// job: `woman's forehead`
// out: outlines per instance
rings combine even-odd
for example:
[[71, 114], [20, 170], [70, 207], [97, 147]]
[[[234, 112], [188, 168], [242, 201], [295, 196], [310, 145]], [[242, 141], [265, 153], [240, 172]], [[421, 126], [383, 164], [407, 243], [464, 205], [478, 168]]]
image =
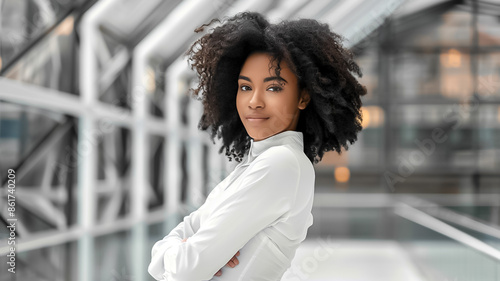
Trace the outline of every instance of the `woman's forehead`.
[[[274, 59], [272, 55], [268, 53], [262, 52], [256, 52], [249, 55], [245, 61], [241, 70], [239, 74], [247, 76], [245, 74], [254, 76], [261, 77], [276, 76], [276, 69], [278, 65], [278, 61]], [[294, 74], [288, 65], [287, 61], [281, 60], [283, 61], [279, 62], [280, 76], [292, 78], [293, 75], [296, 79], [295, 74]]]

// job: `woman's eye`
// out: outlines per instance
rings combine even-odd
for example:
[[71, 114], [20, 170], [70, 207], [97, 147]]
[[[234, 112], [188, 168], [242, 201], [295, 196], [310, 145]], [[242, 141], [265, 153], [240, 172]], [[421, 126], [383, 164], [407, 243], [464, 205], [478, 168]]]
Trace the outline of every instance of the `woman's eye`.
[[268, 90], [274, 92], [278, 92], [282, 91], [282, 87], [278, 86], [272, 86], [268, 88]]
[[250, 91], [251, 89], [249, 86], [243, 85], [241, 87], [240, 85], [240, 90], [245, 91]]

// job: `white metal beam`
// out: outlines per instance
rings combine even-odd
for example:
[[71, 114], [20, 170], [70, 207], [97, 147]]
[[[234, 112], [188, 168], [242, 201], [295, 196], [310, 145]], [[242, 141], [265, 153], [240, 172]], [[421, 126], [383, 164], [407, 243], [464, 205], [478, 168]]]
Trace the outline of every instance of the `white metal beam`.
[[282, 0], [278, 6], [279, 7], [278, 9], [274, 9], [268, 13], [267, 18], [268, 16], [268, 20], [272, 23], [277, 23], [283, 20], [286, 20], [295, 12], [301, 7], [306, 4], [307, 0], [298, 0], [292, 1]]
[[419, 224], [432, 230], [442, 234], [475, 250], [496, 261], [496, 262], [500, 261], [500, 251], [497, 249], [474, 237], [466, 233], [427, 214], [404, 203], [397, 204], [394, 213], [413, 222]]
[[349, 16], [351, 12], [355, 9], [359, 7], [363, 4], [363, 0], [343, 0], [342, 2], [336, 5], [334, 9], [332, 9], [332, 12], [326, 14], [322, 17], [320, 19], [321, 21], [328, 22], [333, 29], [336, 30], [336, 25], [342, 22], [343, 19]]
[[320, 18], [320, 21], [328, 23], [334, 32], [338, 33], [345, 37], [348, 41], [344, 42], [345, 47], [350, 47], [357, 43], [381, 25], [385, 19], [393, 13], [397, 8], [403, 4], [407, 0], [391, 0], [387, 1], [365, 0], [344, 0], [338, 4]]
[[0, 87], [3, 91], [0, 91], [0, 99], [10, 102], [58, 112], [75, 116], [83, 115], [84, 109], [81, 105], [79, 97], [66, 93], [55, 90], [29, 84], [24, 82], [8, 79], [9, 78], [0, 77]]
[[312, 0], [296, 13], [295, 18], [316, 18], [316, 15], [320, 14], [323, 11], [330, 5], [331, 5], [331, 1], [319, 0]]
[[[78, 222], [82, 230], [81, 237], [79, 241], [79, 249], [78, 253], [79, 259], [79, 274], [80, 281], [90, 281], [94, 279], [94, 239], [91, 235], [91, 231], [95, 228], [97, 206], [96, 201], [95, 186], [97, 175], [97, 139], [93, 136], [97, 131], [95, 116], [86, 113], [80, 120], [79, 124], [78, 143], [78, 170], [78, 192], [79, 196], [78, 209]], [[83, 16], [81, 25], [80, 66], [80, 91], [83, 105], [90, 108], [98, 104], [99, 87], [98, 70], [96, 52], [97, 40], [101, 35], [98, 28], [101, 17], [110, 11], [121, 0], [108, 0], [98, 2], [91, 7]]]
[[115, 56], [112, 57], [103, 72], [100, 79], [100, 89], [104, 91], [110, 87], [113, 83], [119, 76], [120, 72], [127, 64], [130, 59], [130, 54], [127, 48], [122, 46]]
[[[67, 93], [1, 77], [0, 78], [0, 100], [2, 100], [18, 104], [26, 105], [33, 108], [38, 108], [50, 111], [82, 118], [87, 115], [93, 116], [97, 120], [108, 123], [104, 125], [111, 125], [127, 127], [132, 128], [133, 118], [131, 112], [128, 110], [114, 105], [98, 102], [92, 105], [86, 104], [82, 104], [80, 97]], [[165, 135], [165, 124], [163, 119], [149, 115], [144, 121], [145, 128], [152, 134]]]
[[[182, 60], [176, 60], [169, 68], [166, 73], [166, 93], [165, 102], [167, 117], [168, 132], [166, 143], [166, 158], [165, 162], [166, 172], [164, 177], [165, 187], [164, 196], [165, 194], [166, 216], [170, 218], [175, 218], [180, 209], [180, 192], [182, 171], [180, 165], [181, 154], [180, 153], [183, 136], [181, 134], [179, 102], [179, 95], [178, 91], [180, 76], [183, 73], [177, 69], [184, 69], [186, 63]], [[178, 220], [167, 220], [166, 231], [170, 231], [176, 224]]]

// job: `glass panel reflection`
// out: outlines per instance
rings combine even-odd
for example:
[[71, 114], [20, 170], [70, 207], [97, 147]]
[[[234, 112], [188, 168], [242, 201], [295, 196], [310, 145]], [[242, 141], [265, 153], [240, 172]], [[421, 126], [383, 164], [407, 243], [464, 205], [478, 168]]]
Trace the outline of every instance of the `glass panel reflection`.
[[78, 260], [77, 255], [78, 247], [77, 242], [65, 243], [55, 246], [26, 251], [22, 252], [16, 251], [15, 274], [7, 273], [7, 255], [0, 255], [0, 261], [3, 271], [0, 275], [0, 281], [23, 280], [56, 281], [78, 280]]
[[129, 281], [134, 280], [131, 270], [132, 266], [132, 258], [130, 254], [133, 249], [129, 248], [133, 245], [132, 240], [132, 236], [130, 231], [123, 231], [107, 235], [98, 237], [95, 238], [95, 251], [93, 260], [94, 262], [95, 273], [94, 280], [118, 280]]
[[[18, 235], [26, 238], [43, 231], [64, 231], [76, 223], [76, 176], [78, 167], [76, 150], [77, 132], [74, 118], [55, 113], [19, 105], [1, 102], [0, 108], [0, 175], [9, 169], [14, 169], [16, 173], [16, 215], [19, 219]], [[0, 214], [6, 218], [7, 204], [0, 204]], [[0, 198], [3, 202], [7, 202], [7, 192], [2, 192]], [[6, 184], [6, 178], [2, 178], [2, 185]]]
[[131, 137], [130, 130], [122, 127], [118, 127], [103, 123], [106, 120], [100, 120], [98, 127], [101, 128], [98, 144], [98, 158], [97, 168], [98, 174], [96, 191], [97, 195], [98, 210], [96, 213], [98, 223], [110, 223], [116, 221], [117, 219], [126, 217], [130, 212], [130, 187], [131, 183], [130, 174], [130, 165]]

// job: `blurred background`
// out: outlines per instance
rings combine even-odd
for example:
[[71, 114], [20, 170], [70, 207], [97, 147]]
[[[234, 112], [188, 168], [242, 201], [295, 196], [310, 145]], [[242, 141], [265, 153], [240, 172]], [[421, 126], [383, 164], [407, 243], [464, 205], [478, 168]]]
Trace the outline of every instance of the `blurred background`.
[[[192, 31], [201, 24], [246, 10], [262, 12], [273, 22], [285, 19], [312, 18], [329, 24], [333, 30], [346, 38], [345, 45], [353, 51], [364, 75], [360, 80], [369, 90], [363, 101], [363, 129], [357, 142], [341, 154], [328, 153], [316, 168], [316, 192], [313, 210], [314, 223], [282, 280], [405, 281], [410, 280], [499, 281], [500, 275], [500, 0], [445, 1], [433, 0], [135, 0], [0, 0], [0, 267], [0, 280], [76, 280], [80, 281], [153, 280], [146, 271], [153, 243], [165, 236], [183, 217], [199, 207], [213, 187], [231, 171], [235, 165], [217, 152], [221, 143], [212, 144], [207, 135], [196, 130], [202, 108], [200, 102], [188, 97], [188, 89], [197, 82], [194, 73], [188, 66], [184, 54], [190, 44], [201, 35]], [[9, 273], [9, 224], [8, 194], [15, 194], [16, 242], [16, 274]], [[9, 169], [15, 170], [16, 189], [8, 187]]]

